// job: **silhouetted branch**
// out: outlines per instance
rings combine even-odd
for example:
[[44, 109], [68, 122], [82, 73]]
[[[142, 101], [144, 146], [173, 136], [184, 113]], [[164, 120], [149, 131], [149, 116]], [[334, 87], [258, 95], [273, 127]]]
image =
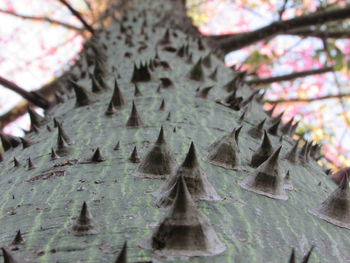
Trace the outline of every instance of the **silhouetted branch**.
[[284, 2], [281, 9], [280, 9], [278, 13], [279, 13], [279, 19], [282, 20], [282, 17], [286, 9], [286, 8], [288, 1], [289, 0], [284, 0]]
[[292, 80], [298, 78], [312, 75], [321, 74], [333, 71], [333, 67], [324, 67], [324, 68], [309, 70], [297, 72], [292, 72], [294, 73], [274, 77], [259, 79], [255, 79], [244, 81], [248, 84], [255, 85], [269, 84], [275, 82], [285, 81]]
[[0, 9], [0, 13], [2, 13], [20, 18], [28, 20], [31, 20], [41, 22], [47, 22], [52, 24], [61, 26], [71, 30], [80, 31], [82, 31], [82, 28], [77, 27], [73, 25], [68, 24], [57, 20], [52, 19], [48, 17], [43, 16], [41, 17], [37, 17], [19, 14], [17, 13], [2, 9]]
[[0, 76], [0, 85], [4, 86], [4, 87], [9, 89], [15, 92], [23, 97], [33, 104], [44, 109], [48, 109], [51, 105], [49, 101], [47, 101], [44, 97], [37, 93], [33, 91], [31, 92], [29, 92], [23, 89], [14, 83]]
[[316, 37], [324, 39], [327, 38], [334, 38], [338, 39], [345, 38], [350, 38], [350, 31], [324, 31], [316, 30], [302, 29], [300, 30], [295, 30], [289, 31], [285, 34], [293, 35], [297, 35], [305, 37]]
[[327, 95], [319, 97], [307, 98], [304, 99], [300, 98], [283, 99], [273, 100], [267, 100], [263, 102], [272, 103], [305, 103], [315, 101], [325, 100], [330, 99], [341, 99], [346, 97], [350, 97], [350, 93], [342, 93], [344, 94], [332, 95]]
[[2, 131], [5, 126], [10, 123], [14, 121], [19, 117], [27, 113], [27, 108], [29, 104], [27, 100], [22, 100], [21, 102], [7, 112], [0, 116], [0, 131]]
[[[64, 84], [64, 80], [69, 72], [68, 70], [67, 72], [50, 82], [38, 89], [34, 92], [47, 99], [46, 100], [50, 102], [50, 105], [54, 106], [57, 102], [55, 95], [56, 92], [59, 92], [61, 94], [66, 91], [66, 85]], [[2, 115], [0, 117], [0, 131], [8, 124], [24, 114], [27, 113], [27, 107], [29, 103], [27, 100], [22, 100], [21, 102], [12, 108]]]
[[318, 25], [326, 23], [332, 21], [336, 21], [345, 19], [350, 17], [350, 5], [344, 6], [346, 7], [319, 11], [305, 15], [286, 20], [282, 20], [274, 22], [269, 25], [256, 30], [250, 32], [231, 34], [224, 35], [218, 36], [208, 36], [207, 38], [212, 41], [216, 41], [218, 46], [225, 52], [227, 53], [231, 51], [237, 50], [246, 46], [253, 44], [262, 40], [270, 38], [280, 34], [285, 34], [285, 33], [295, 29], [300, 29], [314, 25]]
[[94, 30], [85, 20], [79, 12], [72, 7], [66, 0], [57, 0], [60, 2], [68, 8], [73, 15], [77, 17], [77, 18], [91, 34], [94, 34]]

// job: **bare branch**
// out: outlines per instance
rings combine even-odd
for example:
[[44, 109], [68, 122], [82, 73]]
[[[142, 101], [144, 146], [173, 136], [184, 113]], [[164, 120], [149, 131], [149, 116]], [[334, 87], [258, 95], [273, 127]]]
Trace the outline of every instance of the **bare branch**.
[[[57, 102], [55, 94], [57, 92], [62, 93], [66, 92], [66, 86], [64, 80], [70, 72], [67, 71], [61, 75], [61, 76], [46, 84], [34, 92], [38, 94], [43, 97], [50, 102], [50, 105], [54, 106]], [[2, 115], [0, 117], [0, 131], [8, 124], [13, 121], [14, 121], [19, 117], [27, 113], [27, 107], [29, 103], [27, 100], [22, 100], [21, 102], [12, 108]]]
[[286, 32], [286, 34], [293, 35], [297, 35], [305, 37], [316, 37], [324, 39], [327, 38], [333, 38], [337, 39], [346, 38], [350, 38], [350, 31], [327, 31], [313, 30], [305, 29], [303, 30], [294, 30]]
[[72, 7], [66, 0], [57, 0], [60, 2], [68, 8], [73, 15], [77, 17], [77, 18], [91, 34], [94, 34], [94, 30], [85, 20], [79, 12]]
[[333, 71], [333, 67], [322, 67], [324, 68], [296, 72], [289, 74], [278, 76], [268, 78], [258, 79], [247, 80], [246, 82], [247, 84], [256, 85], [271, 84], [269, 83], [284, 81], [292, 80], [298, 78], [312, 75], [321, 74]]
[[350, 93], [341, 93], [343, 94], [333, 95], [327, 95], [319, 97], [307, 98], [304, 99], [300, 98], [283, 99], [273, 100], [267, 100], [263, 102], [272, 103], [306, 103], [316, 101], [318, 101], [330, 99], [339, 99], [346, 98], [350, 97]]
[[41, 17], [37, 17], [19, 14], [14, 12], [2, 9], [0, 9], [0, 13], [2, 13], [20, 18], [30, 20], [41, 22], [47, 22], [52, 24], [61, 26], [71, 30], [80, 31], [82, 31], [82, 28], [77, 27], [73, 25], [68, 24], [57, 20], [55, 20], [45, 16]]
[[20, 95], [27, 100], [35, 105], [44, 109], [48, 109], [51, 105], [49, 101], [48, 101], [42, 96], [36, 92], [32, 91], [33, 92], [29, 92], [23, 89], [14, 83], [0, 76], [0, 85], [4, 86], [4, 87], [9, 89], [15, 92]]
[[0, 130], [2, 131], [5, 126], [10, 123], [14, 121], [19, 117], [27, 113], [27, 107], [29, 104], [27, 100], [22, 100], [21, 102], [7, 112], [0, 116]]
[[289, 0], [284, 0], [284, 2], [281, 8], [278, 13], [279, 13], [279, 20], [282, 20], [282, 17], [286, 9], [286, 8], [288, 1]]
[[280, 34], [283, 34], [287, 32], [295, 29], [299, 29], [307, 27], [314, 25], [318, 25], [326, 23], [332, 21], [337, 21], [345, 19], [350, 17], [350, 5], [344, 6], [346, 7], [328, 10], [324, 10], [297, 17], [287, 20], [278, 21], [274, 22], [269, 25], [253, 31], [244, 33], [230, 34], [218, 36], [208, 36], [207, 39], [213, 41], [217, 41], [217, 43], [222, 50], [227, 53], [231, 51], [237, 50], [246, 46], [253, 44], [262, 40], [270, 38]]

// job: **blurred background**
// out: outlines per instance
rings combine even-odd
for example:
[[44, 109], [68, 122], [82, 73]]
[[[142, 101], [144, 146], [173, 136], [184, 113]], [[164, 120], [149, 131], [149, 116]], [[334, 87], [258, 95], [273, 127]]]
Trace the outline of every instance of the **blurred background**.
[[[257, 88], [266, 90], [264, 109], [269, 109], [276, 103], [275, 116], [284, 110], [283, 119], [286, 123], [293, 115], [298, 122], [297, 136], [321, 143], [324, 156], [319, 162], [334, 170], [350, 165], [350, 89], [349, 85], [350, 75], [350, 19], [344, 19], [281, 34], [277, 34], [254, 44], [248, 45], [226, 55], [226, 64], [247, 72], [247, 81]], [[90, 36], [81, 23], [60, 0], [1, 0], [0, 6], [0, 76], [15, 83], [20, 87], [29, 91], [41, 89], [61, 75], [77, 58], [77, 53], [82, 49], [84, 40]], [[283, 21], [322, 10], [344, 8], [349, 2], [336, 0], [195, 0], [187, 0], [188, 15], [203, 34], [209, 35], [233, 34], [252, 31], [277, 21]], [[27, 103], [16, 93], [0, 85], [0, 127], [4, 133], [23, 136], [23, 129], [29, 130], [29, 117], [21, 114]], [[108, 23], [108, 14], [118, 9], [123, 1], [111, 0], [66, 0], [72, 7], [81, 13], [87, 22], [95, 28], [100, 28], [101, 24]], [[12, 122], [8, 121], [17, 118]]]

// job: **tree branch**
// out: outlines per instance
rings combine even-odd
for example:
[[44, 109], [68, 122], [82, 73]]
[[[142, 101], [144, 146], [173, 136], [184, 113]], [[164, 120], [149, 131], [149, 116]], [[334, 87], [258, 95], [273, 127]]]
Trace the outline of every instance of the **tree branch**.
[[269, 83], [284, 81], [292, 80], [298, 78], [312, 75], [321, 74], [333, 71], [333, 67], [322, 67], [324, 68], [295, 72], [289, 74], [278, 76], [268, 78], [258, 79], [260, 78], [245, 81], [247, 84], [256, 85], [271, 84]]
[[302, 29], [300, 30], [294, 30], [286, 32], [286, 34], [293, 35], [297, 35], [307, 37], [316, 37], [324, 39], [327, 38], [333, 38], [337, 39], [346, 38], [350, 38], [350, 31], [324, 31], [316, 30]]
[[22, 101], [10, 110], [2, 115], [0, 117], [0, 131], [2, 131], [5, 126], [10, 123], [14, 121], [19, 117], [27, 113], [27, 107], [29, 104], [27, 100], [22, 100]]
[[44, 17], [37, 17], [25, 15], [22, 15], [17, 13], [2, 9], [0, 9], [0, 13], [2, 13], [20, 18], [30, 20], [41, 22], [42, 21], [47, 22], [52, 24], [61, 26], [71, 30], [80, 31], [82, 31], [82, 28], [77, 27], [60, 21], [52, 19], [48, 17], [42, 16]]
[[289, 0], [284, 0], [284, 2], [281, 8], [278, 13], [279, 15], [279, 20], [282, 20], [282, 17], [286, 9], [286, 8], [288, 1]]
[[60, 2], [68, 8], [73, 15], [77, 17], [77, 18], [84, 26], [90, 33], [94, 35], [94, 30], [85, 20], [80, 13], [76, 10], [65, 0], [57, 0]]
[[226, 53], [243, 48], [244, 47], [255, 43], [259, 41], [273, 37], [277, 35], [282, 34], [295, 29], [299, 29], [307, 27], [314, 25], [318, 25], [326, 23], [326, 22], [342, 20], [350, 17], [350, 5], [348, 5], [343, 8], [338, 8], [329, 10], [319, 11], [287, 20], [278, 21], [274, 22], [269, 25], [253, 31], [249, 32], [233, 34], [229, 34], [218, 36], [212, 36], [206, 37], [212, 41], [217, 41], [220, 48]]
[[350, 93], [341, 93], [343, 94], [333, 95], [327, 95], [319, 97], [309, 98], [302, 99], [300, 98], [282, 99], [274, 100], [267, 100], [263, 102], [270, 103], [292, 103], [308, 103], [308, 102], [324, 100], [331, 99], [341, 99], [346, 97], [350, 97]]
[[47, 101], [44, 97], [37, 93], [33, 91], [31, 92], [29, 92], [23, 89], [14, 83], [0, 76], [0, 85], [4, 86], [4, 87], [9, 89], [15, 92], [20, 95], [27, 100], [35, 105], [44, 109], [48, 109], [51, 105], [49, 101]]
[[[69, 75], [69, 71], [67, 71], [64, 73], [59, 77], [50, 82], [34, 92], [44, 97], [47, 101], [51, 102], [49, 104], [53, 106], [57, 103], [55, 95], [55, 92], [59, 92], [61, 93], [66, 91], [66, 85], [64, 84], [64, 80], [67, 76], [68, 73]], [[15, 106], [8, 111], [2, 115], [0, 117], [0, 131], [8, 124], [24, 114], [27, 113], [27, 107], [29, 103], [27, 100], [22, 100], [19, 104]]]

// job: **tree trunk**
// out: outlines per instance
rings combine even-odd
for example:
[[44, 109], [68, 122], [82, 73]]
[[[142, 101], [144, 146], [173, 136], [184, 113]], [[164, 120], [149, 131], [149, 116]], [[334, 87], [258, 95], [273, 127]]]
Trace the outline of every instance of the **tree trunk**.
[[[281, 123], [279, 118], [264, 112], [261, 103], [262, 96], [243, 82], [243, 74], [225, 67], [220, 53], [210, 49], [185, 15], [183, 3], [179, 1], [145, 1], [129, 1], [121, 16], [114, 19], [107, 28], [98, 32], [87, 43], [80, 60], [61, 83], [69, 90], [56, 98], [58, 103], [44, 118], [31, 113], [32, 129], [20, 146], [17, 138], [1, 136], [5, 150], [1, 164], [1, 245], [20, 262], [21, 257], [33, 262], [123, 262], [123, 254], [115, 261], [124, 241], [128, 240], [128, 262], [162, 262], [174, 258], [179, 262], [217, 263], [232, 262], [287, 262], [293, 247], [299, 258], [315, 245], [310, 262], [346, 262], [350, 260], [348, 230], [337, 226], [344, 219], [342, 227], [348, 227], [346, 211], [348, 199], [334, 201], [334, 213], [344, 213], [343, 218], [335, 217], [332, 225], [309, 212], [327, 198], [336, 187], [326, 176], [317, 162], [317, 147], [310, 143], [302, 148], [295, 148], [292, 137], [295, 126]], [[169, 210], [159, 209], [155, 204], [154, 191], [160, 199], [171, 203]], [[11, 244], [19, 228], [25, 241], [15, 245]], [[161, 194], [166, 185], [174, 187], [171, 191]], [[344, 182], [339, 191], [348, 191], [348, 185]], [[213, 200], [196, 202], [196, 209], [192, 199]], [[338, 211], [337, 204], [342, 201], [343, 207]]]

